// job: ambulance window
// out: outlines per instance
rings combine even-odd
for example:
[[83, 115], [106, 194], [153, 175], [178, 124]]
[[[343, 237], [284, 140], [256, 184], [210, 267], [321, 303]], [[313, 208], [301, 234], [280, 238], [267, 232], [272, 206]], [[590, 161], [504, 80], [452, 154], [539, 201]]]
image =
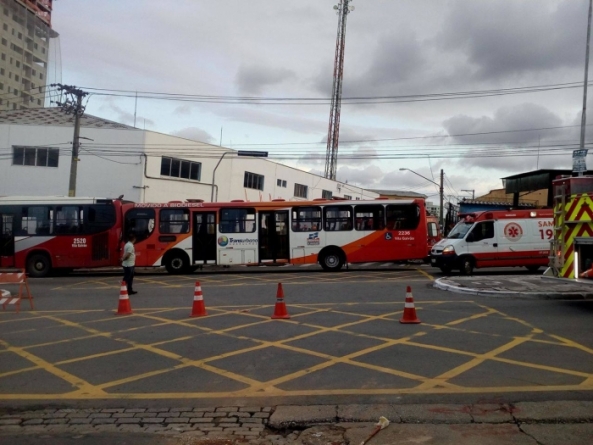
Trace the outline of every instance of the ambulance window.
[[473, 242], [480, 241], [486, 239], [494, 238], [494, 221], [488, 221], [486, 222], [478, 223], [474, 228], [471, 233], [473, 234]]

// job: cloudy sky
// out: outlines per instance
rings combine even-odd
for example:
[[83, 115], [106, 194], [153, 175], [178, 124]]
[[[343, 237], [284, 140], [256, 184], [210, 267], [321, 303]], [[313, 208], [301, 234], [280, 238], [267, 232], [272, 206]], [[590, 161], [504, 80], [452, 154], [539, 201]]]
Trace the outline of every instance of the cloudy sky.
[[[588, 8], [588, 0], [353, 0], [354, 11], [348, 14], [339, 146], [338, 179], [369, 188], [415, 190], [438, 200], [436, 185], [400, 168], [408, 168], [437, 182], [440, 169], [445, 171], [445, 193], [450, 196], [480, 195], [502, 186], [501, 177], [538, 168], [572, 168], [571, 152], [579, 145]], [[332, 85], [338, 17], [333, 7], [339, 0], [302, 0], [295, 2], [272, 0], [101, 0], [61, 0], [54, 2], [53, 27], [61, 35], [54, 54], [62, 56], [53, 79], [92, 90], [87, 106], [88, 113], [133, 125], [137, 90], [136, 126], [236, 149], [267, 150], [271, 159], [323, 174]], [[153, 100], [147, 92], [178, 94], [177, 101], [166, 95]]]

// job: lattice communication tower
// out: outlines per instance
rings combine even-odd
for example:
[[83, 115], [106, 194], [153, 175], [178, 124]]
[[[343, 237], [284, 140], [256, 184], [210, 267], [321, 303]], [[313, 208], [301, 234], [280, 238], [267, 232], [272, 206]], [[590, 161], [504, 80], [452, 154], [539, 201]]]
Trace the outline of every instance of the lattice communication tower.
[[336, 180], [340, 117], [343, 74], [344, 53], [347, 16], [355, 8], [349, 4], [353, 0], [340, 0], [339, 4], [334, 6], [334, 9], [338, 11], [339, 19], [337, 35], [334, 70], [333, 88], [330, 113], [327, 143], [327, 147], [325, 169], [325, 178]]

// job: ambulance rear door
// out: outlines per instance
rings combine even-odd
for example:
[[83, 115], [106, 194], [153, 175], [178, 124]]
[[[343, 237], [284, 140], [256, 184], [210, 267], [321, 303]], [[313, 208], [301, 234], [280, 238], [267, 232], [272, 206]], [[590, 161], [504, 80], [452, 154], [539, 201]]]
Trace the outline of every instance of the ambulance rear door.
[[527, 266], [537, 264], [546, 264], [549, 247], [549, 241], [542, 238], [538, 225], [547, 221], [544, 219], [525, 219], [502, 220], [497, 221], [499, 237], [499, 253], [502, 261], [504, 261], [504, 266]]

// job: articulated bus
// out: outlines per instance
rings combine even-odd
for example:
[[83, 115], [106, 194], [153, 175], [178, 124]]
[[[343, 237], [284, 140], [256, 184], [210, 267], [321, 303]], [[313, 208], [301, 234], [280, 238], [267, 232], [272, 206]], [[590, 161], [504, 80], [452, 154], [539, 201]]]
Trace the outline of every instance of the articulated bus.
[[169, 273], [183, 273], [207, 264], [228, 265], [280, 265], [285, 264], [302, 265], [319, 263], [325, 271], [338, 271], [344, 264], [383, 261], [424, 260], [427, 255], [428, 232], [427, 217], [424, 200], [391, 200], [380, 199], [372, 201], [341, 201], [335, 200], [250, 202], [236, 201], [225, 203], [184, 202], [124, 204], [124, 232], [136, 234], [136, 267], [165, 266]]
[[108, 199], [55, 197], [0, 197], [0, 267], [13, 267], [24, 268], [31, 277], [44, 277], [54, 269], [70, 270], [76, 268], [92, 268], [119, 265], [122, 218], [122, 207], [126, 201]]

